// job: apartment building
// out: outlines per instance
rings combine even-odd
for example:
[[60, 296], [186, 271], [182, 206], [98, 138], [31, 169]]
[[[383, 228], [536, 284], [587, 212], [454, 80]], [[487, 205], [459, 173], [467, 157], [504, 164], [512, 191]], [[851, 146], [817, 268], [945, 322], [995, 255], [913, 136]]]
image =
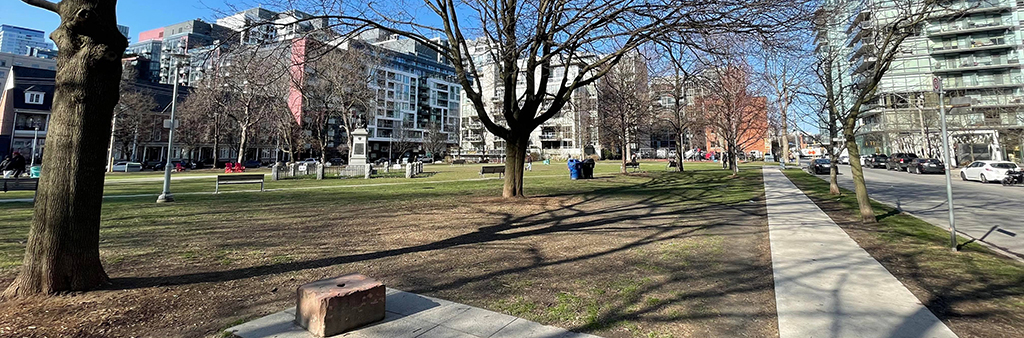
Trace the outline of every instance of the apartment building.
[[[876, 100], [864, 107], [857, 132], [861, 153], [915, 152], [922, 156], [941, 157], [941, 145], [937, 94], [933, 92], [933, 78], [940, 79], [946, 94], [946, 104], [970, 104], [970, 108], [950, 109], [947, 118], [951, 144], [958, 164], [985, 159], [1009, 159], [1020, 161], [1023, 149], [1021, 135], [1024, 130], [1024, 79], [1020, 59], [1024, 4], [1011, 0], [956, 0], [943, 3], [948, 10], [934, 11], [923, 26], [900, 46], [897, 57], [879, 85]], [[862, 0], [842, 9], [837, 20], [841, 25], [819, 31], [819, 46], [841, 49], [848, 56], [849, 66], [840, 72], [840, 83], [858, 84], [866, 78], [871, 67], [878, 60], [874, 43], [880, 30], [896, 13], [889, 2], [878, 0]], [[851, 18], [848, 24], [843, 24], [842, 18]]]
[[[529, 144], [529, 151], [545, 157], [557, 157], [561, 158], [600, 155], [602, 147], [599, 141], [599, 129], [597, 125], [599, 99], [596, 84], [591, 84], [578, 89], [571, 94], [570, 102], [563, 107], [559, 114], [542, 124], [531, 133]], [[475, 159], [490, 158], [497, 159], [504, 156], [506, 145], [504, 140], [486, 130], [472, 102], [463, 97], [462, 108], [460, 151], [462, 156]], [[498, 125], [506, 125], [502, 110], [504, 93], [506, 89], [500, 81], [496, 66], [490, 58], [488, 40], [481, 38], [470, 42], [470, 54], [476, 66], [479, 77], [474, 80], [479, 81], [487, 116]], [[575, 77], [581, 69], [580, 65], [572, 64], [567, 67], [555, 66], [550, 78], [548, 92], [555, 92], [563, 77]], [[525, 77], [521, 77], [514, 89], [517, 97], [521, 97], [526, 89]], [[548, 104], [543, 104], [541, 110], [547, 109]]]
[[22, 55], [27, 55], [29, 52], [29, 48], [52, 49], [52, 44], [47, 39], [44, 31], [4, 24], [0, 26], [0, 52]]

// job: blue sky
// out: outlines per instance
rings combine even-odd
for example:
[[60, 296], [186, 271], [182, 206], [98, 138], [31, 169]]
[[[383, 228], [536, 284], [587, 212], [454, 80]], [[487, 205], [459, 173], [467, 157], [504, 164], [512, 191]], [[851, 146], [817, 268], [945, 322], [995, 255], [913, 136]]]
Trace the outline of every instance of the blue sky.
[[[225, 7], [223, 1], [215, 0], [187, 0], [165, 1], [141, 0], [120, 0], [118, 4], [118, 18], [119, 24], [129, 26], [132, 42], [136, 42], [140, 32], [192, 19], [200, 18], [209, 21], [218, 16], [216, 11]], [[54, 13], [25, 4], [18, 0], [0, 0], [0, 23], [42, 30], [48, 35], [59, 25], [59, 17]]]

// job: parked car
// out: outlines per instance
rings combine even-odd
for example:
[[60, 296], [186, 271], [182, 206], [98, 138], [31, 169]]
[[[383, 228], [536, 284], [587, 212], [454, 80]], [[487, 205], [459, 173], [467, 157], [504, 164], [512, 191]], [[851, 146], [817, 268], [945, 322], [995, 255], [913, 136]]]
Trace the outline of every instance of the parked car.
[[345, 159], [341, 158], [332, 158], [327, 161], [332, 165], [342, 165], [346, 164], [346, 163]]
[[[185, 159], [183, 160], [171, 160], [172, 169], [176, 168], [179, 163], [181, 164], [183, 168], [189, 170], [196, 169], [196, 163], [190, 160]], [[164, 171], [164, 162], [160, 162], [154, 166], [153, 170], [158, 171]]]
[[117, 162], [112, 166], [112, 171], [117, 172], [137, 172], [142, 171], [142, 164], [137, 162]]
[[887, 155], [883, 154], [873, 154], [868, 157], [865, 161], [865, 166], [871, 168], [886, 168], [888, 164], [889, 159]]
[[426, 164], [432, 164], [434, 161], [432, 157], [426, 156], [421, 156], [417, 158], [417, 161], [422, 162]]
[[837, 160], [838, 163], [841, 164], [845, 164], [849, 165], [850, 163], [850, 157], [847, 155], [840, 155]]
[[907, 170], [910, 164], [913, 159], [919, 158], [916, 154], [910, 153], [893, 153], [889, 158], [886, 168], [887, 170], [903, 171]]
[[148, 160], [150, 161], [145, 161], [141, 162], [143, 170], [156, 170], [155, 167], [163, 162], [159, 160]]
[[1003, 161], [976, 161], [962, 169], [960, 175], [962, 180], [966, 181], [971, 180], [977, 180], [983, 183], [994, 182], [1002, 182], [1006, 177], [1007, 170], [1019, 170], [1019, 168], [1015, 163]]
[[243, 166], [246, 168], [258, 168], [261, 166], [261, 162], [258, 160], [248, 160], [243, 163]]
[[945, 172], [945, 168], [942, 162], [938, 159], [934, 159], [916, 158], [911, 161], [908, 168], [908, 173], [924, 174], [931, 173], [936, 173], [941, 174]]
[[831, 168], [831, 163], [829, 159], [822, 158], [820, 159], [815, 159], [812, 163], [812, 169], [813, 173], [818, 174], [826, 174], [830, 172]]

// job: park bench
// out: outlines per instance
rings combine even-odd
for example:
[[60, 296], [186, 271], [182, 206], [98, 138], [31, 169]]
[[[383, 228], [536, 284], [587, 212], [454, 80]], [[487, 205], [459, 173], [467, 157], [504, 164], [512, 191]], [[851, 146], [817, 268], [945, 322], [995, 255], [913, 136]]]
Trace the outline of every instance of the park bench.
[[451, 164], [453, 165], [457, 165], [456, 164], [462, 165], [466, 164], [466, 160], [464, 159], [455, 159], [457, 160], [453, 160]]
[[480, 175], [483, 176], [486, 174], [496, 173], [499, 174], [499, 178], [503, 177], [503, 176], [505, 172], [505, 166], [485, 166], [481, 167]]
[[626, 169], [631, 168], [635, 169], [634, 170], [634, 172], [639, 168], [640, 164], [637, 162], [629, 162], [624, 164]]
[[242, 175], [218, 175], [217, 178], [215, 193], [219, 193], [219, 185], [224, 184], [257, 184], [257, 183], [261, 185], [261, 191], [264, 191], [264, 174], [244, 174]]
[[675, 161], [669, 161], [668, 164], [668, 168], [674, 168], [678, 167], [677, 162]]
[[38, 178], [0, 178], [0, 186], [2, 186], [2, 191], [6, 193], [6, 192], [11, 191], [32, 191], [37, 190], [38, 184]]

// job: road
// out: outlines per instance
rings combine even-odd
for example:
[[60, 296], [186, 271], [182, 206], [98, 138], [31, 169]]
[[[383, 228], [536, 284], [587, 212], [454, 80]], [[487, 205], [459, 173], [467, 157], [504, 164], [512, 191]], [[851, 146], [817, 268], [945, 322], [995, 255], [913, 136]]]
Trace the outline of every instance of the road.
[[[986, 243], [1024, 258], [1024, 186], [1012, 186], [1008, 187], [993, 183], [988, 184], [972, 181], [964, 182], [957, 176], [959, 171], [953, 171], [953, 185], [955, 219], [958, 232], [973, 238], [983, 237], [994, 225], [1018, 235], [1013, 237], [1000, 232], [993, 232], [984, 239]], [[870, 196], [877, 201], [901, 208], [902, 210], [942, 228], [949, 228], [944, 175], [931, 174], [921, 175], [900, 172], [866, 168], [864, 176]], [[850, 166], [840, 165], [839, 185], [853, 191]], [[828, 180], [828, 175], [817, 175], [823, 179]]]

